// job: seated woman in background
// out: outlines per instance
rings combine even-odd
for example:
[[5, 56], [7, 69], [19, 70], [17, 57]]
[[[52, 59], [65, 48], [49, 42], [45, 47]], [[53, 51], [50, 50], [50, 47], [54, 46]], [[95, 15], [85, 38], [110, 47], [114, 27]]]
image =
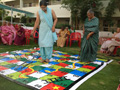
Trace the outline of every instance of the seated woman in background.
[[113, 53], [115, 46], [120, 46], [120, 40], [119, 42], [120, 38], [120, 28], [117, 28], [117, 32], [113, 34], [113, 36], [111, 40], [108, 40], [103, 43], [100, 49], [100, 50], [102, 53], [106, 52], [109, 56], [110, 55]]
[[16, 28], [17, 33], [16, 31], [16, 37], [14, 41], [14, 45], [25, 45], [26, 41], [25, 36], [25, 30], [20, 26], [22, 25], [17, 25], [15, 26]]
[[68, 30], [68, 26], [65, 30], [64, 28], [63, 26], [59, 32], [59, 36], [57, 42], [57, 46], [61, 47], [65, 47], [64, 46], [68, 35], [70, 35], [70, 32]]
[[16, 30], [13, 25], [9, 22], [8, 21], [8, 25], [9, 29], [13, 32], [13, 40], [15, 40], [16, 34]]
[[71, 33], [75, 33], [75, 30], [72, 26], [69, 30], [71, 35]]
[[2, 33], [1, 27], [0, 25], [0, 38], [1, 36], [1, 31]]
[[11, 29], [8, 29], [10, 28], [6, 25], [6, 21], [3, 21], [3, 23], [1, 27], [2, 31], [1, 32], [1, 37], [3, 44], [7, 45], [5, 44], [10, 45], [11, 45], [13, 40], [13, 33]]

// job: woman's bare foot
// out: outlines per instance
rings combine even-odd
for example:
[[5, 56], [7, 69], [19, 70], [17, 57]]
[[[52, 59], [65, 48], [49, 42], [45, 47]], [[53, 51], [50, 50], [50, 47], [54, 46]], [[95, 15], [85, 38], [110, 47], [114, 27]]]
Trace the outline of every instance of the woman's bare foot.
[[39, 62], [44, 63], [45, 60], [42, 60]]
[[46, 62], [49, 63], [49, 59], [46, 59]]

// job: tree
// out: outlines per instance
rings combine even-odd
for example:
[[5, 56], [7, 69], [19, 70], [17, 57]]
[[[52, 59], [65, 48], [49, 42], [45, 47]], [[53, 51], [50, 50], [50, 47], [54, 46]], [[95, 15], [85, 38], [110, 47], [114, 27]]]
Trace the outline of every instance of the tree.
[[95, 12], [95, 13], [98, 18], [101, 14], [101, 9], [103, 9], [103, 7], [102, 0], [63, 0], [62, 3], [62, 7], [66, 8], [71, 11], [71, 16], [73, 24], [75, 24], [77, 30], [81, 19], [81, 22], [83, 22], [87, 16], [86, 13], [88, 12], [86, 11], [92, 8]]
[[112, 17], [115, 13], [115, 10], [118, 9], [119, 9], [120, 12], [120, 0], [110, 0], [110, 1], [107, 7], [106, 6], [105, 15], [105, 19], [107, 22], [108, 26], [112, 26], [113, 24]]

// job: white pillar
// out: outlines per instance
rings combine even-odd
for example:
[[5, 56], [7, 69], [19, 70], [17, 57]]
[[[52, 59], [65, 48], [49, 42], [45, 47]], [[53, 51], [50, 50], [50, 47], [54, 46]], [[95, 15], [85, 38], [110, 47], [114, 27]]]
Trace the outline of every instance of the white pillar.
[[23, 0], [20, 0], [20, 9], [24, 8], [23, 7]]
[[38, 1], [40, 2], [41, 0]]
[[13, 22], [13, 11], [11, 7], [11, 25]]

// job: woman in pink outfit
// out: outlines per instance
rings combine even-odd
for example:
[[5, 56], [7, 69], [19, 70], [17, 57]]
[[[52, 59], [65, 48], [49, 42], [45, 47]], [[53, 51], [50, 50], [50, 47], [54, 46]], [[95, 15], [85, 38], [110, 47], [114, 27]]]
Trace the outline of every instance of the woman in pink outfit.
[[9, 30], [10, 28], [13, 33], [13, 40], [15, 40], [16, 34], [16, 30], [13, 25], [9, 22], [8, 23]]
[[8, 26], [7, 26], [5, 21], [3, 21], [3, 23], [1, 27], [2, 31], [1, 32], [1, 37], [3, 44], [7, 45], [5, 44], [10, 45], [11, 45], [13, 40], [13, 33], [11, 29], [10, 30]]
[[14, 45], [25, 45], [26, 41], [25, 36], [25, 32], [24, 28], [21, 27], [21, 25], [16, 25], [15, 28], [16, 26], [16, 31], [17, 31], [15, 40], [14, 41]]

